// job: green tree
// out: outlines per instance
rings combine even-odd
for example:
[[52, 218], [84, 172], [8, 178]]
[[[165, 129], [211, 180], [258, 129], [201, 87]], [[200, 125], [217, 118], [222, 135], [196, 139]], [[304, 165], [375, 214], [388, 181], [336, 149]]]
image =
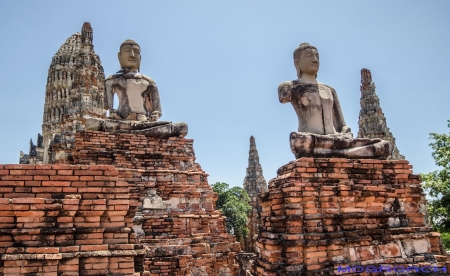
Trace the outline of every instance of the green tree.
[[[430, 138], [435, 141], [429, 144], [432, 147], [433, 151], [432, 155], [437, 166], [442, 167], [442, 169], [425, 174], [421, 174], [422, 180], [425, 182], [424, 187], [426, 190], [429, 198], [428, 201], [428, 208], [431, 222], [434, 229], [442, 233], [450, 232], [450, 133], [446, 134], [430, 133]], [[448, 126], [450, 129], [450, 120], [448, 120]], [[450, 234], [446, 234], [447, 240]], [[450, 243], [446, 246], [450, 247]]]
[[221, 182], [217, 182], [212, 185], [212, 189], [218, 194], [218, 200], [216, 204], [217, 209], [221, 210], [226, 217], [226, 229], [228, 233], [235, 235], [237, 240], [240, 241], [248, 235], [249, 231], [247, 228], [248, 216], [251, 210], [251, 206], [249, 205], [250, 199], [247, 193], [243, 188], [239, 187], [235, 187], [229, 188], [229, 184]]

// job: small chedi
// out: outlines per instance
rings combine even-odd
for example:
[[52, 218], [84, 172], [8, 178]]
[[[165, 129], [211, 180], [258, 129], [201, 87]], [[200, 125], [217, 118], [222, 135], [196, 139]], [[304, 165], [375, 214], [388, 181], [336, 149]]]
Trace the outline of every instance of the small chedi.
[[[126, 40], [121, 44], [118, 56], [121, 69], [115, 74], [108, 77], [105, 83], [106, 88], [104, 101], [105, 107], [109, 112], [109, 119], [102, 120], [95, 118], [89, 118], [87, 121], [89, 130], [104, 130], [110, 132], [130, 132], [138, 134], [143, 134], [149, 137], [158, 137], [165, 138], [175, 136], [186, 136], [188, 129], [186, 123], [175, 123], [163, 121], [156, 122], [162, 116], [161, 109], [160, 98], [156, 84], [151, 78], [140, 73], [141, 50], [139, 45], [134, 40]], [[119, 101], [118, 108], [114, 110], [114, 95], [117, 94]]]
[[246, 170], [246, 175], [243, 184], [244, 188], [248, 194], [250, 199], [250, 204], [252, 208], [251, 212], [249, 216], [249, 221], [248, 226], [249, 232], [248, 236], [244, 239], [242, 248], [244, 252], [248, 252], [255, 253], [255, 247], [254, 238], [257, 233], [260, 226], [260, 220], [259, 216], [260, 212], [260, 207], [258, 203], [258, 194], [262, 193], [267, 191], [267, 184], [265, 179], [263, 175], [263, 171], [261, 165], [259, 161], [259, 157], [256, 145], [255, 139], [252, 135], [250, 138], [250, 145], [248, 161], [248, 166]]
[[294, 61], [299, 79], [281, 84], [279, 90], [280, 101], [293, 103], [299, 119], [299, 132], [291, 133], [291, 148], [298, 159], [280, 167], [277, 172], [277, 177], [268, 182], [268, 191], [260, 194], [259, 199], [261, 226], [256, 239], [256, 256], [252, 268], [254, 275], [268, 276], [283, 275], [392, 275], [398, 273], [417, 275], [436, 275], [450, 270], [450, 261], [442, 245], [439, 233], [433, 232], [429, 224], [425, 197], [419, 176], [412, 174], [412, 166], [405, 160], [383, 160], [390, 154], [388, 142], [380, 139], [351, 138], [348, 127], [344, 122], [336, 93], [332, 88], [315, 81], [319, 65], [317, 49], [304, 42], [294, 53]]
[[390, 144], [390, 152], [387, 160], [402, 160], [406, 158], [400, 154], [395, 142], [395, 139], [387, 126], [386, 119], [380, 105], [379, 99], [375, 90], [375, 84], [372, 80], [372, 76], [370, 70], [363, 68], [361, 71], [361, 87], [360, 85], [361, 97], [360, 101], [361, 107], [359, 118], [359, 125], [358, 138], [379, 138], [388, 141]]
[[313, 46], [303, 42], [294, 52], [294, 64], [297, 71], [298, 79], [280, 84], [278, 91], [279, 99], [281, 103], [291, 102], [297, 114], [299, 123], [298, 132], [292, 132], [290, 135], [290, 142], [291, 148], [296, 158], [305, 157], [334, 157], [357, 158], [377, 158], [384, 159], [388, 156], [389, 150], [389, 142], [378, 139], [353, 139], [350, 128], [345, 123], [337, 94], [333, 88], [317, 81], [316, 79], [319, 68], [319, 55], [317, 49]]

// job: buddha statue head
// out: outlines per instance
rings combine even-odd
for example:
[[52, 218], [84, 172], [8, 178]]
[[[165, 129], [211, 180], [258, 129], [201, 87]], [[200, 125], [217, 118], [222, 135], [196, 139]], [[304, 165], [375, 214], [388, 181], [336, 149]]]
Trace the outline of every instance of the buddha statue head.
[[298, 48], [296, 48], [293, 54], [294, 61], [294, 65], [297, 71], [297, 76], [300, 80], [302, 72], [313, 75], [317, 78], [317, 73], [319, 69], [319, 54], [316, 47], [313, 46], [308, 43], [301, 43]]
[[123, 69], [128, 68], [130, 71], [135, 72], [139, 72], [140, 68], [141, 55], [140, 54], [140, 47], [134, 40], [128, 39], [121, 44], [119, 53], [118, 54], [118, 58], [120, 63], [121, 69]]

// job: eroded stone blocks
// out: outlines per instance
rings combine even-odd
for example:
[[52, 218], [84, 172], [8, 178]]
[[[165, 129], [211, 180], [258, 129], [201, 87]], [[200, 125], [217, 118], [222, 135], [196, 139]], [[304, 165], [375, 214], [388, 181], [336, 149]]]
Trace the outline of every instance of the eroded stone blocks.
[[407, 161], [363, 160], [355, 160], [339, 158], [324, 159], [301, 158], [280, 168], [277, 177], [269, 182], [269, 191], [260, 195], [261, 217], [263, 228], [257, 239], [257, 257], [253, 271], [257, 275], [299, 275], [294, 273], [309, 273], [313, 275], [337, 275], [338, 266], [400, 265], [405, 267], [411, 265], [442, 267], [449, 267], [449, 262], [439, 242], [439, 234], [433, 232], [429, 226], [427, 215], [422, 207], [426, 202], [419, 176], [412, 174], [411, 166]]

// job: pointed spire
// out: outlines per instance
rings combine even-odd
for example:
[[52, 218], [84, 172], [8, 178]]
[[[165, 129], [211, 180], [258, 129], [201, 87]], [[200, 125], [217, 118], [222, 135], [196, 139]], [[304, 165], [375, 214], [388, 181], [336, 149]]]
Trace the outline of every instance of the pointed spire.
[[373, 82], [370, 70], [363, 68], [361, 71], [361, 84], [360, 89], [361, 93], [361, 97], [360, 101], [361, 107], [359, 118], [359, 125], [358, 138], [378, 138], [389, 141], [391, 146], [391, 152], [388, 159], [394, 160], [405, 159], [403, 155], [400, 154], [395, 142], [395, 139], [387, 126], [386, 119], [380, 105], [379, 99], [375, 91], [375, 83]]
[[244, 187], [249, 195], [252, 194], [257, 194], [262, 191], [267, 189], [267, 185], [265, 180], [263, 174], [262, 168], [259, 162], [259, 157], [256, 145], [255, 139], [252, 135], [250, 138], [250, 146], [248, 162], [247, 172], [246, 176], [244, 180]]
[[262, 168], [259, 162], [259, 158], [258, 153], [256, 146], [255, 138], [252, 135], [250, 138], [250, 145], [248, 163], [246, 174], [243, 185], [250, 198], [250, 205], [252, 206], [252, 210], [249, 217], [249, 221], [248, 226], [249, 230], [249, 234], [243, 242], [242, 247], [245, 252], [255, 252], [255, 245], [253, 240], [253, 236], [257, 233], [260, 222], [259, 211], [260, 208], [258, 204], [258, 195], [259, 193], [267, 191], [267, 184], [264, 178]]

